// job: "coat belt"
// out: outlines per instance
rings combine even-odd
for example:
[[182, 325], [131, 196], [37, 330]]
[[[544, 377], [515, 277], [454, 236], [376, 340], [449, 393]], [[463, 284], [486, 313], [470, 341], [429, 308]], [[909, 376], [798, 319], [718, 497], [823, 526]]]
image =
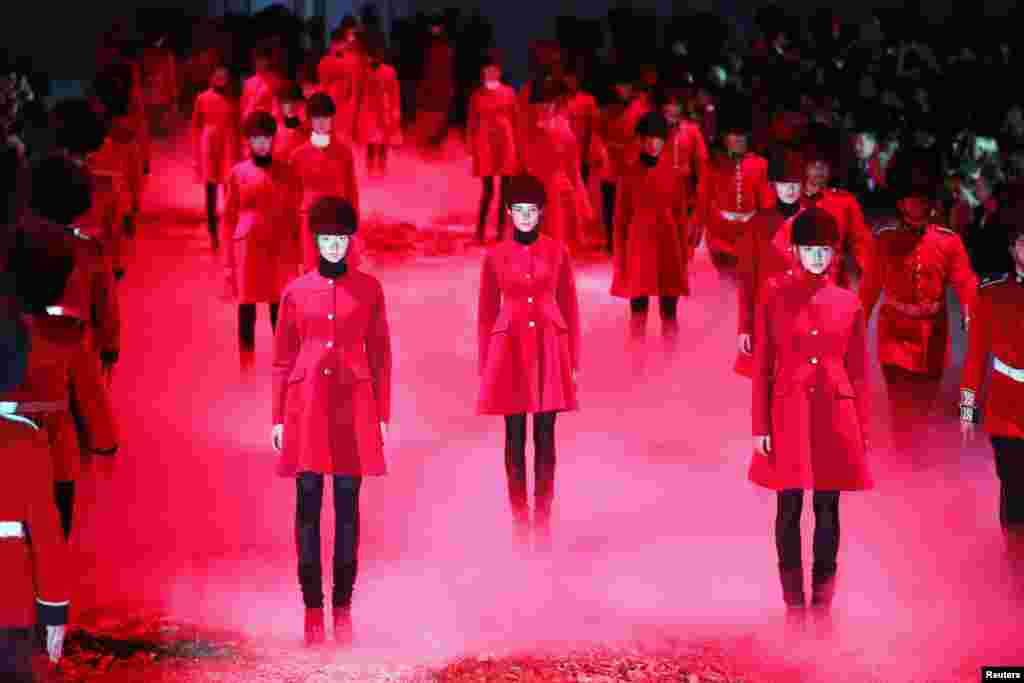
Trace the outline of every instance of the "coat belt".
[[994, 357], [993, 362], [993, 366], [994, 370], [1001, 373], [1017, 382], [1024, 383], [1024, 369], [1016, 368], [1008, 365], [1002, 361], [998, 357]]
[[720, 213], [721, 217], [728, 221], [737, 222], [747, 222], [757, 213], [753, 211], [749, 212], [731, 212], [722, 210]]
[[938, 313], [942, 305], [938, 302], [931, 304], [913, 304], [894, 301], [886, 301], [885, 305], [890, 308], [912, 318], [921, 318], [921, 319], [934, 317]]
[[25, 538], [25, 531], [23, 523], [18, 521], [0, 521], [0, 539], [5, 538]]

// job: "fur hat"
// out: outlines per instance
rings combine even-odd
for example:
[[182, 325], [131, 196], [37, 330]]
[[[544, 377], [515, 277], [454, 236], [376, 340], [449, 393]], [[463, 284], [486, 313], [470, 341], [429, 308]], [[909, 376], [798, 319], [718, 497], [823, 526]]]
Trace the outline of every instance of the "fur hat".
[[752, 129], [752, 105], [749, 100], [741, 97], [731, 97], [722, 102], [718, 109], [718, 131], [721, 136], [729, 134], [750, 134]]
[[934, 198], [943, 187], [943, 179], [940, 170], [941, 161], [937, 154], [921, 149], [908, 149], [897, 154], [886, 173], [887, 186], [895, 200], [911, 196]]
[[308, 230], [314, 234], [351, 235], [357, 231], [358, 221], [355, 211], [350, 202], [335, 196], [323, 196], [315, 201], [310, 210], [308, 222]]
[[652, 111], [643, 115], [636, 123], [634, 130], [635, 136], [646, 137], [655, 137], [664, 140], [668, 138], [668, 122], [660, 112]]
[[74, 268], [74, 251], [61, 231], [22, 231], [15, 255], [10, 262], [10, 270], [14, 277], [15, 295], [26, 311], [42, 314], [48, 306], [56, 305], [64, 295], [68, 280]]
[[277, 126], [275, 118], [267, 112], [258, 110], [251, 113], [246, 117], [243, 128], [243, 133], [246, 138], [259, 137], [272, 137], [276, 134]]
[[516, 204], [534, 204], [541, 208], [545, 204], [546, 194], [543, 184], [536, 177], [529, 175], [520, 175], [509, 178], [505, 196], [505, 204], [509, 207]]
[[325, 93], [320, 92], [312, 95], [306, 102], [306, 113], [308, 118], [326, 118], [333, 117], [336, 112], [336, 107], [332, 98]]
[[793, 221], [791, 239], [792, 244], [798, 246], [832, 246], [839, 243], [839, 233], [837, 221], [830, 213], [817, 207], [811, 207], [800, 212]]
[[60, 156], [52, 156], [35, 163], [31, 171], [29, 208], [37, 215], [64, 226], [70, 225], [91, 208], [94, 191], [92, 177], [89, 173], [72, 162]]
[[785, 146], [779, 145], [770, 150], [768, 156], [768, 182], [784, 183], [789, 182], [804, 182], [805, 168], [806, 163], [803, 156], [795, 150]]
[[56, 145], [76, 155], [85, 156], [98, 150], [102, 146], [107, 134], [106, 124], [86, 98], [70, 98], [57, 103], [53, 111], [53, 120]]
[[279, 102], [300, 102], [305, 99], [302, 89], [296, 82], [288, 82], [283, 84], [277, 89], [276, 96]]

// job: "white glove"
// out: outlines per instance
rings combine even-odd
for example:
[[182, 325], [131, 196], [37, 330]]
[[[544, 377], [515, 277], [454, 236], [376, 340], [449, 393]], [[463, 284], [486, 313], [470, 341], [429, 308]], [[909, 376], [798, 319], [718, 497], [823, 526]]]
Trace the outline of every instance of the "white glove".
[[272, 445], [275, 451], [281, 452], [283, 443], [283, 424], [275, 424], [272, 429]]
[[738, 336], [738, 347], [740, 352], [749, 356], [752, 352], [752, 335], [744, 333]]
[[766, 457], [770, 454], [772, 449], [771, 444], [771, 437], [768, 435], [762, 435], [758, 436], [754, 436], [754, 449], [756, 453]]
[[47, 626], [46, 631], [47, 641], [46, 645], [48, 654], [51, 662], [56, 663], [61, 659], [66, 630], [66, 625], [58, 626]]

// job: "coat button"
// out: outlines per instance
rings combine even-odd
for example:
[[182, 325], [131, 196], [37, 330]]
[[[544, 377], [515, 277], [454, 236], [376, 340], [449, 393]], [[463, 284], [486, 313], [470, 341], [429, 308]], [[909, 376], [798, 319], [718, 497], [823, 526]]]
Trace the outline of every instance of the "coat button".
[[810, 363], [813, 364], [817, 364], [818, 362], [818, 361], [817, 357], [814, 357], [810, 358]]
[[332, 286], [334, 285], [335, 281], [332, 279], [330, 279], [329, 282]]
[[527, 303], [533, 303], [533, 297], [528, 297], [527, 301], [529, 302]]
[[331, 369], [327, 368], [326, 367], [323, 371], [323, 374], [327, 376], [331, 375], [332, 373]]
[[529, 327], [535, 327], [535, 322], [533, 321], [529, 321]]
[[810, 333], [812, 336], [816, 336], [818, 334], [818, 330], [817, 329], [813, 329]]
[[333, 341], [327, 341], [326, 343], [326, 347], [329, 348], [333, 347]]
[[530, 279], [532, 278], [532, 274], [526, 274], [526, 278], [528, 279]]
[[814, 387], [810, 387], [809, 390], [810, 393], [814, 393], [815, 392], [815, 388]]
[[334, 319], [334, 315], [332, 312], [330, 315], [329, 313], [327, 317], [329, 321]]

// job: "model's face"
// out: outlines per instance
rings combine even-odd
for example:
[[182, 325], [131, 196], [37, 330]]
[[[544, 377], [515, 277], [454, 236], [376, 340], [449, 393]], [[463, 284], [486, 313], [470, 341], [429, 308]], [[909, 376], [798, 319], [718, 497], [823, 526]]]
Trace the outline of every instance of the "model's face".
[[273, 142], [273, 136], [267, 136], [262, 135], [249, 138], [250, 149], [253, 155], [259, 157], [263, 157], [269, 155], [271, 151]]
[[493, 82], [499, 82], [502, 74], [501, 69], [493, 65], [491, 66], [487, 66], [482, 69], [482, 80], [484, 83]]
[[525, 232], [529, 232], [535, 229], [539, 222], [543, 210], [535, 204], [523, 204], [511, 204], [508, 211], [516, 229]]
[[333, 126], [333, 118], [329, 117], [316, 117], [311, 119], [311, 124], [313, 132], [323, 135], [328, 135], [332, 132]]
[[229, 82], [229, 75], [227, 70], [219, 67], [211, 76], [211, 87], [218, 89], [226, 88]]
[[815, 192], [825, 188], [828, 184], [830, 176], [830, 172], [829, 165], [822, 161], [815, 161], [808, 164], [806, 168], [806, 188], [808, 192]]
[[774, 185], [777, 197], [783, 204], [795, 204], [800, 198], [802, 187], [802, 183], [798, 182], [775, 182]]
[[662, 114], [668, 121], [672, 125], [677, 125], [682, 117], [682, 108], [677, 102], [666, 103], [662, 108]]
[[747, 152], [748, 144], [748, 137], [745, 133], [735, 132], [730, 132], [725, 135], [724, 142], [726, 148], [728, 152], [734, 155], [742, 155]]
[[801, 264], [804, 269], [813, 274], [819, 275], [825, 272], [828, 268], [833, 260], [834, 252], [831, 246], [818, 245], [804, 246], [802, 245], [797, 247], [797, 253]]
[[632, 94], [632, 85], [627, 83], [618, 83], [620, 84], [615, 84], [614, 89], [616, 94], [620, 99], [625, 100], [629, 99]]
[[931, 207], [930, 202], [926, 197], [916, 196], [912, 196], [901, 199], [898, 203], [897, 207], [900, 212], [902, 220], [905, 224], [913, 226], [919, 226], [926, 223], [930, 215], [930, 211]]
[[1024, 273], [1024, 235], [1020, 235], [1010, 247], [1010, 252], [1014, 260], [1017, 273]]
[[641, 141], [643, 152], [653, 157], [658, 157], [661, 153], [665, 144], [665, 140], [659, 137], [649, 136], [644, 136]]
[[875, 137], [868, 133], [862, 133], [857, 135], [855, 142], [855, 152], [858, 158], [863, 161], [869, 159], [875, 152], [877, 148], [877, 141]]
[[346, 256], [350, 242], [350, 235], [317, 234], [317, 244], [320, 255], [327, 261], [331, 263], [338, 263]]

